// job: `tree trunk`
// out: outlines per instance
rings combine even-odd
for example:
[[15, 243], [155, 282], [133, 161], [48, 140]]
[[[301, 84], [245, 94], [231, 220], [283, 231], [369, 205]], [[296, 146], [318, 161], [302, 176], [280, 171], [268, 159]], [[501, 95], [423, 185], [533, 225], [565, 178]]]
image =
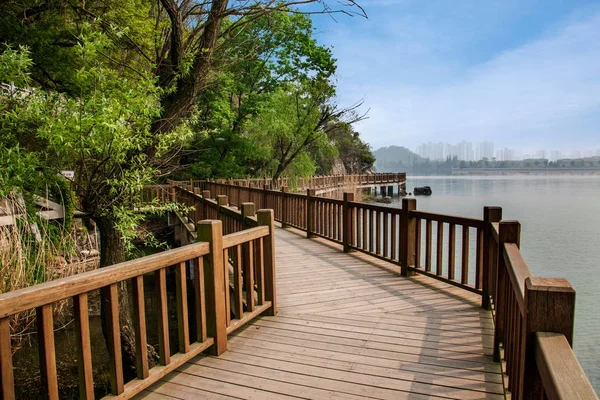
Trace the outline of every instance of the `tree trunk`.
[[[225, 11], [228, 5], [228, 0], [213, 0], [208, 18], [198, 42], [198, 50], [195, 55], [191, 72], [178, 80], [176, 90], [162, 101], [163, 112], [161, 118], [153, 123], [152, 130], [156, 135], [171, 131], [177, 127], [185, 120], [190, 117], [194, 109], [194, 105], [201, 90], [205, 89], [208, 83], [209, 73], [212, 66], [212, 58], [220, 32], [220, 27], [223, 20]], [[175, 15], [171, 15], [171, 26], [182, 23]]]
[[[136, 377], [135, 346], [133, 331], [133, 324], [129, 282], [120, 282], [118, 288], [120, 333], [124, 380], [128, 381]], [[113, 222], [108, 218], [101, 218], [96, 220], [100, 235], [100, 268], [116, 264], [125, 261], [125, 246], [121, 235], [116, 229]], [[108, 300], [102, 291], [100, 292], [101, 304], [101, 321], [103, 333], [108, 346], [107, 314]]]

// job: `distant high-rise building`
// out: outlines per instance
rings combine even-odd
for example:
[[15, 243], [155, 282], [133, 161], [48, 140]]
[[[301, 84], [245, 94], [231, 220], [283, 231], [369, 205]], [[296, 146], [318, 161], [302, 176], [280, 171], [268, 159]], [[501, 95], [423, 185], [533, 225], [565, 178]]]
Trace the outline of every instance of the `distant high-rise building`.
[[484, 158], [491, 159], [494, 157], [494, 146], [493, 142], [484, 141], [478, 145], [478, 155], [476, 156], [476, 160], [479, 160]]
[[573, 151], [570, 156], [570, 158], [575, 159], [581, 158], [581, 152], [579, 151]]
[[600, 157], [600, 150], [599, 148], [596, 152], [596, 156], [599, 157]]
[[536, 150], [536, 155], [535, 157], [539, 159], [545, 159], [546, 157], [546, 151], [544, 150], [538, 150], [537, 152]]
[[496, 151], [496, 159], [499, 161], [511, 161], [515, 160], [515, 152], [513, 149], [505, 148], [504, 149], [500, 149]]
[[554, 162], [562, 158], [562, 154], [560, 151], [556, 150], [552, 150], [551, 152], [550, 150], [549, 160]]
[[[476, 154], [473, 148], [473, 144], [464, 140], [459, 143], [454, 145], [440, 142], [436, 143], [428, 142], [420, 145], [416, 147], [415, 152], [423, 158], [428, 158], [432, 160], [443, 160], [450, 158], [457, 157], [458, 160], [465, 161], [471, 161], [475, 160], [475, 156]], [[493, 143], [489, 142], [485, 142], [485, 146], [484, 148], [488, 158], [493, 158]]]
[[424, 158], [428, 158], [431, 160], [445, 160], [444, 151], [444, 144], [440, 142], [436, 143], [428, 142], [424, 143], [417, 147], [416, 152], [419, 155]]

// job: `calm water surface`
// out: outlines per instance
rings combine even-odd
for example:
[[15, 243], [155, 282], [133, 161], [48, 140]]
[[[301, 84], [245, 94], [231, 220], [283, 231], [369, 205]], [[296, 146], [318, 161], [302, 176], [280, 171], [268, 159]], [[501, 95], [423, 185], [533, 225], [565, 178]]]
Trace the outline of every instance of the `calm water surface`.
[[576, 354], [597, 392], [600, 391], [600, 176], [532, 176], [412, 177], [407, 177], [407, 191], [411, 192], [415, 186], [430, 185], [434, 193], [431, 197], [417, 196], [417, 210], [482, 218], [484, 205], [502, 206], [504, 219], [517, 220], [521, 223], [521, 246], [525, 259], [534, 275], [544, 277], [565, 277], [577, 291], [574, 347]]

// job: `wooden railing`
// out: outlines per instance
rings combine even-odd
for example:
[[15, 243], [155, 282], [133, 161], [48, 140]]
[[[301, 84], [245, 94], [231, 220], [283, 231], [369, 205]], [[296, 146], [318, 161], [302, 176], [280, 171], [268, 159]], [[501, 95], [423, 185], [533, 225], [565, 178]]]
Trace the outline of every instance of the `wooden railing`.
[[[187, 206], [189, 210], [187, 215], [178, 215], [181, 226], [175, 236], [182, 242], [192, 240], [194, 229], [194, 221], [210, 218], [222, 220], [223, 232], [230, 234], [224, 237], [221, 253], [229, 266], [224, 276], [225, 304], [227, 310], [233, 309], [234, 319], [227, 315], [226, 320], [227, 332], [231, 333], [256, 316], [266, 311], [265, 315], [275, 315], [277, 309], [275, 290], [274, 249], [273, 225], [274, 219], [273, 210], [267, 209], [256, 212], [254, 203], [245, 202], [238, 208], [230, 207], [227, 196], [219, 194], [214, 201], [207, 190], [198, 195], [199, 189], [186, 184], [177, 183], [173, 185], [177, 201]], [[247, 313], [243, 312], [245, 306]], [[202, 240], [200, 235], [197, 239]]]
[[140, 199], [142, 204], [148, 204], [154, 201], [165, 203], [170, 201], [174, 201], [173, 187], [169, 184], [165, 184], [163, 185], [149, 185], [145, 186], [142, 190]]
[[[266, 208], [274, 210], [275, 220], [281, 222], [284, 227], [289, 226], [306, 231], [308, 237], [322, 237], [344, 245], [345, 251], [356, 250], [399, 264], [403, 275], [418, 272], [477, 293], [482, 294], [484, 282], [483, 270], [484, 220], [416, 211], [416, 199], [403, 199], [402, 209], [354, 201], [353, 194], [344, 193], [344, 201], [316, 196], [316, 189], [308, 189], [305, 194], [289, 193], [285, 187], [280, 190], [250, 188], [212, 182], [200, 182], [201, 186], [213, 189], [202, 191], [209, 196], [226, 197], [229, 204], [240, 207], [244, 202], [252, 202]], [[191, 191], [191, 183], [177, 183]], [[196, 192], [200, 191], [199, 186], [193, 186]]]
[[[290, 194], [284, 187], [280, 190], [246, 188], [224, 184], [209, 183], [222, 196], [233, 196], [237, 205], [249, 199], [275, 210], [275, 219], [285, 227], [289, 226], [305, 231], [308, 237], [320, 237], [342, 244], [344, 251], [360, 251], [399, 265], [402, 275], [423, 274], [481, 295], [483, 308], [494, 310], [495, 333], [494, 354], [496, 361], [504, 360], [509, 389], [514, 399], [544, 398], [598, 398], [571, 350], [572, 341], [575, 292], [565, 279], [533, 278], [519, 250], [520, 228], [518, 222], [502, 221], [502, 209], [498, 207], [484, 207], [482, 219], [469, 218], [418, 211], [416, 199], [402, 199], [402, 208], [355, 202], [353, 193], [345, 193], [343, 200], [316, 197], [314, 189], [309, 189], [306, 194]], [[559, 357], [566, 357], [567, 363], [561, 364]], [[577, 391], [582, 397], [570, 396]]]
[[280, 190], [284, 187], [291, 187], [295, 188], [297, 192], [303, 192], [308, 189], [327, 189], [331, 188], [379, 184], [384, 185], [402, 184], [406, 182], [406, 173], [378, 173], [376, 174], [332, 175], [333, 176], [316, 176], [309, 178], [279, 178], [275, 180], [267, 178], [230, 179], [206, 180], [193, 180], [186, 182], [179, 182], [203, 189], [210, 190], [212, 194], [217, 192], [212, 184], [222, 184], [226, 185], [257, 189], [263, 189], [267, 187], [274, 190]]
[[494, 309], [495, 332], [494, 337], [494, 360], [502, 361], [508, 381], [507, 387], [513, 399], [599, 399], [577, 360], [572, 350], [575, 304], [575, 292], [567, 280], [560, 278], [540, 278], [532, 275], [520, 251], [520, 224], [516, 221], [499, 221], [502, 210], [488, 208], [488, 252], [492, 255], [487, 257], [491, 277], [490, 294]]
[[[276, 307], [273, 211], [261, 209], [255, 217], [252, 209], [244, 215], [181, 188], [171, 188], [177, 200], [187, 201], [201, 199], [195, 215], [202, 217], [214, 215], [222, 219], [198, 221], [191, 216], [179, 215], [186, 225], [181, 230], [194, 230], [199, 242], [168, 251], [0, 295], [0, 397], [7, 400], [15, 397], [10, 330], [10, 320], [13, 315], [35, 308], [42, 382], [44, 395], [50, 399], [57, 399], [59, 395], [56, 361], [61, 355], [55, 353], [53, 321], [53, 304], [72, 298], [76, 325], [78, 370], [80, 385], [80, 399], [94, 398], [94, 384], [90, 335], [88, 295], [99, 289], [106, 300], [105, 317], [107, 324], [107, 340], [110, 363], [111, 394], [120, 398], [130, 398], [206, 349], [216, 356], [227, 350], [227, 335], [239, 328], [260, 314], [275, 315]], [[137, 378], [125, 383], [121, 350], [121, 336], [119, 318], [119, 303], [123, 301], [121, 287], [129, 283], [132, 288]], [[144, 275], [153, 274], [157, 318], [159, 366], [148, 368]], [[177, 309], [178, 352], [171, 355], [167, 302], [167, 272], [174, 271]], [[189, 296], [188, 287], [193, 288]], [[223, 237], [223, 230], [229, 233]]]

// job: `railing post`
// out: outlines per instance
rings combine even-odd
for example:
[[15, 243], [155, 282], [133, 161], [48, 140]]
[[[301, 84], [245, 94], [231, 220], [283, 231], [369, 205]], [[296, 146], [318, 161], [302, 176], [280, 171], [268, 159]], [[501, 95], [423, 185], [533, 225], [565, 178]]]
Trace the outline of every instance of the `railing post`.
[[312, 199], [316, 194], [316, 189], [307, 189], [307, 201], [306, 220], [306, 224], [307, 238], [311, 238], [316, 237], [313, 233], [314, 225], [314, 203]]
[[203, 190], [202, 193], [202, 198], [204, 199], [203, 204], [202, 219], [206, 219], [208, 215], [208, 204], [206, 200], [210, 199], [210, 191], [208, 190]]
[[244, 229], [250, 226], [246, 223], [246, 218], [249, 217], [253, 217], [256, 215], [255, 208], [255, 204], [251, 202], [244, 202], [241, 207], [243, 220], [243, 225]]
[[209, 254], [203, 257], [204, 263], [204, 273], [206, 285], [206, 308], [207, 334], [214, 338], [214, 344], [209, 350], [212, 355], [219, 355], [227, 350], [226, 312], [230, 311], [225, 309], [224, 276], [223, 240], [222, 233], [222, 222], [218, 220], [204, 220], [199, 223], [198, 228], [198, 240], [209, 243]]
[[217, 204], [219, 207], [224, 206], [228, 206], [228, 196], [226, 195], [218, 195], [217, 198]]
[[269, 235], [263, 238], [264, 273], [265, 284], [265, 301], [271, 301], [271, 307], [265, 311], [265, 315], [270, 316], [275, 316], [277, 313], [276, 288], [276, 275], [275, 252], [274, 211], [270, 209], [268, 210], [259, 210], [257, 215], [258, 225], [261, 226], [269, 226]]
[[281, 209], [282, 213], [281, 218], [281, 225], [284, 229], [288, 227], [286, 220], [288, 216], [288, 207], [287, 203], [288, 198], [287, 194], [289, 190], [287, 186], [282, 186], [281, 189], [282, 208]]
[[416, 199], [408, 199], [404, 198], [402, 201], [402, 207], [400, 217], [400, 253], [401, 275], [407, 277], [415, 274], [409, 271], [409, 266], [414, 265], [415, 261], [416, 219], [410, 215], [410, 211], [416, 210]]
[[525, 352], [525, 365], [523, 379], [523, 399], [540, 398], [544, 391], [536, 361], [536, 332], [550, 332], [563, 334], [572, 348], [573, 342], [574, 314], [575, 310], [575, 292], [567, 280], [562, 278], [546, 278], [528, 277], [525, 281], [525, 302], [527, 309], [527, 318], [525, 330], [526, 347]]
[[0, 398], [8, 400], [12, 400], [15, 398], [12, 353], [10, 333], [10, 317], [6, 317], [4, 318], [0, 318]]
[[491, 223], [498, 222], [502, 219], [502, 208], [494, 206], [485, 206], [483, 212], [484, 227], [483, 238], [483, 258], [482, 265], [483, 263], [482, 278], [482, 307], [487, 310], [490, 310], [490, 296], [492, 292], [491, 272], [493, 271], [491, 267], [492, 263], [496, 263], [498, 260], [492, 260], [490, 252], [491, 251], [490, 246], [492, 231]]
[[506, 264], [504, 258], [504, 243], [514, 243], [520, 247], [520, 223], [517, 221], [501, 221], [499, 225], [499, 246], [497, 254], [498, 258], [497, 265], [497, 273], [495, 293], [496, 304], [495, 305], [495, 323], [493, 355], [495, 362], [500, 362], [500, 352], [499, 343], [504, 341], [506, 313], [506, 306], [507, 300], [505, 296], [509, 277], [506, 270]]
[[351, 252], [351, 244], [353, 235], [352, 216], [352, 209], [349, 203], [354, 201], [354, 192], [343, 192], [343, 203], [342, 207], [343, 223], [343, 248], [345, 253]]
[[263, 186], [263, 196], [261, 204], [262, 204], [262, 209], [267, 209], [268, 205], [267, 196], [267, 194], [270, 188], [269, 184], [266, 184], [266, 182]]

